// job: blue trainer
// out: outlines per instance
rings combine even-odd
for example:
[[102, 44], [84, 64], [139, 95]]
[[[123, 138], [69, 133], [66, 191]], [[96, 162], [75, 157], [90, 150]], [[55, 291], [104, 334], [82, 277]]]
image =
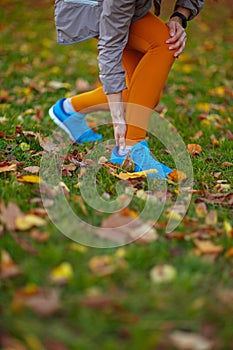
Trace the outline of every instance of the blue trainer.
[[[159, 172], [155, 173], [149, 174], [146, 176], [150, 177], [162, 179], [162, 178], [166, 178], [169, 173], [173, 171], [172, 169], [161, 163], [154, 158], [150, 153], [150, 151], [147, 142], [143, 140], [133, 146], [130, 152], [130, 158], [134, 161], [135, 165], [135, 171], [143, 171], [153, 169], [155, 169]], [[127, 157], [125, 156], [120, 156], [118, 152], [118, 148], [117, 146], [113, 149], [111, 157], [110, 162], [121, 165], [125, 159]]]
[[52, 120], [68, 134], [72, 140], [78, 143], [88, 142], [93, 141], [98, 141], [102, 139], [102, 135], [96, 133], [88, 127], [86, 122], [85, 115], [77, 112], [70, 114], [65, 112], [63, 105], [65, 98], [62, 98], [56, 102], [56, 104], [51, 107], [49, 111], [49, 114]]

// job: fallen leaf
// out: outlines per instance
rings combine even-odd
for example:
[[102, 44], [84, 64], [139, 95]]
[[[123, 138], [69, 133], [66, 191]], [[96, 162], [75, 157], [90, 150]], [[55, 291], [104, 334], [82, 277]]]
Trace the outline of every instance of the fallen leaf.
[[90, 89], [90, 85], [88, 81], [83, 79], [84, 78], [78, 78], [76, 81], [76, 86], [79, 92], [84, 92], [89, 90]]
[[48, 232], [42, 232], [37, 229], [33, 229], [30, 233], [30, 237], [31, 237], [35, 240], [42, 243], [45, 242], [47, 242], [50, 237], [50, 233]]
[[7, 172], [15, 171], [17, 170], [17, 166], [16, 164], [12, 164], [9, 162], [4, 162], [0, 163], [0, 173]]
[[33, 174], [37, 174], [40, 170], [40, 167], [38, 166], [29, 166], [22, 169], [28, 172]]
[[12, 303], [12, 307], [13, 311], [19, 310], [24, 306], [26, 306], [33, 310], [36, 314], [42, 317], [46, 317], [51, 315], [59, 311], [61, 307], [59, 298], [59, 294], [60, 294], [57, 290], [49, 288], [40, 288], [36, 286], [32, 287], [31, 290], [26, 286], [25, 288], [21, 288], [17, 291], [15, 295]]
[[223, 226], [226, 233], [229, 238], [232, 238], [233, 236], [233, 228], [230, 222], [226, 220], [224, 220]]
[[221, 167], [229, 167], [233, 166], [233, 163], [229, 162], [223, 162], [221, 165]]
[[193, 137], [190, 137], [190, 139], [195, 140], [200, 138], [203, 134], [202, 130], [199, 130], [198, 133], [197, 131]]
[[8, 252], [4, 250], [2, 250], [1, 253], [1, 259], [0, 272], [1, 278], [5, 279], [15, 277], [22, 273], [20, 266], [15, 263]]
[[226, 137], [230, 140], [232, 141], [233, 139], [233, 134], [230, 130], [226, 130]]
[[173, 182], [176, 183], [180, 183], [185, 180], [187, 179], [187, 175], [183, 172], [178, 170], [174, 170], [168, 174], [167, 175], [168, 179]]
[[51, 271], [49, 277], [49, 278], [53, 283], [58, 284], [65, 284], [69, 282], [73, 276], [73, 269], [70, 263], [66, 262], [64, 262], [62, 263]]
[[203, 192], [204, 196], [203, 197], [199, 197], [198, 200], [199, 201], [203, 201], [203, 202], [217, 205], [226, 206], [230, 206], [230, 208], [233, 204], [233, 192], [213, 194], [207, 191], [205, 191]]
[[95, 275], [100, 276], [107, 276], [112, 274], [118, 270], [118, 269], [125, 268], [127, 264], [123, 257], [121, 258], [108, 255], [103, 255], [101, 256], [95, 256], [90, 259], [89, 263], [89, 267], [90, 269]]
[[17, 205], [17, 204], [9, 202], [7, 208], [3, 202], [1, 202], [0, 205], [0, 218], [1, 222], [5, 225], [6, 229], [10, 231], [14, 231], [16, 228], [15, 221], [16, 223], [16, 218], [18, 218], [24, 215], [23, 213]]
[[176, 347], [176, 349], [183, 350], [211, 350], [212, 348], [212, 342], [208, 339], [199, 334], [195, 333], [180, 331], [177, 330], [172, 332], [169, 336], [170, 342], [171, 340], [172, 345]]
[[34, 183], [38, 184], [42, 182], [41, 178], [39, 176], [35, 175], [21, 175], [23, 176], [18, 176], [17, 179], [18, 182], [31, 183], [33, 184]]
[[16, 228], [17, 229], [21, 231], [27, 230], [33, 227], [34, 226], [41, 227], [39, 226], [44, 226], [46, 223], [47, 222], [43, 219], [35, 215], [31, 214], [28, 214], [23, 216], [17, 217], [15, 222]]
[[202, 151], [202, 147], [200, 145], [196, 144], [188, 144], [187, 147], [188, 153], [194, 156], [195, 156], [201, 153]]
[[220, 142], [216, 139], [215, 135], [211, 135], [210, 138], [213, 145], [214, 146], [216, 147], [220, 145]]
[[111, 172], [111, 174], [118, 178], [122, 180], [134, 179], [136, 178], [145, 177], [149, 174], [155, 173], [159, 172], [155, 169], [149, 169], [151, 170], [147, 170], [138, 172], [134, 172], [132, 173], [128, 172], [124, 173], [122, 172], [118, 174]]
[[150, 278], [153, 283], [159, 284], [166, 283], [170, 282], [176, 278], [177, 272], [175, 268], [171, 265], [165, 264], [163, 265], [157, 265], [153, 267], [150, 271]]
[[24, 142], [22, 142], [22, 144], [21, 142], [19, 146], [23, 152], [29, 151], [30, 149], [30, 145]]
[[198, 217], [206, 217], [207, 213], [207, 207], [205, 203], [202, 202], [195, 205], [195, 210]]
[[195, 239], [194, 242], [201, 254], [218, 254], [222, 252], [223, 251], [223, 247], [219, 245], [215, 245], [212, 241], [207, 240], [203, 240]]
[[208, 225], [216, 225], [218, 221], [217, 211], [216, 210], [212, 210], [206, 215], [205, 222]]
[[229, 257], [233, 257], [233, 247], [231, 247], [226, 251], [226, 255], [225, 253], [226, 257], [231, 258]]
[[64, 88], [66, 89], [70, 89], [70, 85], [69, 83], [65, 83], [58, 81], [49, 81], [48, 84], [48, 86], [54, 89], [60, 89]]
[[37, 135], [40, 145], [45, 151], [50, 152], [59, 152], [60, 150], [60, 149], [59, 145], [54, 143], [51, 139], [52, 138], [46, 137], [41, 137], [43, 136], [39, 133], [37, 133]]

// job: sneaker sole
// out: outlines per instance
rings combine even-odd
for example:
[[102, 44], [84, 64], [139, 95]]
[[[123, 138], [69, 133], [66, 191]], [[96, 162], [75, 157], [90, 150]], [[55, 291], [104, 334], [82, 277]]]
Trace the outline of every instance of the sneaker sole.
[[76, 141], [73, 137], [71, 133], [67, 127], [57, 118], [53, 111], [54, 106], [52, 106], [49, 110], [49, 115], [50, 117], [55, 123], [56, 124], [66, 132], [73, 141]]

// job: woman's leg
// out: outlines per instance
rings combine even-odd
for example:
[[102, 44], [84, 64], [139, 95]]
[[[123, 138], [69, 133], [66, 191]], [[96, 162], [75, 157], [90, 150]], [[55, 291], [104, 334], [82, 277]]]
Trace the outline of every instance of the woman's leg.
[[[136, 67], [130, 80], [127, 102], [129, 102], [126, 113], [127, 129], [126, 137], [128, 145], [138, 143], [145, 138], [149, 120], [151, 114], [150, 109], [153, 109], [159, 101], [162, 89], [164, 85], [174, 60], [173, 56], [174, 52], [169, 50], [168, 46], [165, 42], [169, 37], [169, 31], [166, 25], [156, 16], [149, 12], [149, 13], [139, 20], [133, 23], [130, 28], [129, 39], [127, 44], [129, 49], [136, 50], [140, 52], [143, 56]], [[146, 106], [148, 109], [140, 108], [140, 106]]]
[[[71, 102], [74, 109], [78, 112], [83, 113], [87, 113], [92, 111], [99, 110], [100, 104], [108, 104], [107, 98], [104, 92], [102, 87], [71, 97]], [[143, 55], [143, 54], [137, 51], [129, 49], [127, 45], [123, 53], [123, 66], [126, 71], [126, 85], [128, 86], [130, 85], [130, 81], [133, 75], [135, 69]], [[123, 91], [123, 99], [126, 103], [128, 99], [128, 94], [129, 90], [127, 89]]]

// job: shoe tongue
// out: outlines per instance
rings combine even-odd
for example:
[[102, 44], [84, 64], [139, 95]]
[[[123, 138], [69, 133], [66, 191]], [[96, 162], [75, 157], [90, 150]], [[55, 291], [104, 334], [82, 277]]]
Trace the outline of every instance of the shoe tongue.
[[148, 148], [149, 148], [147, 141], [143, 140], [138, 143], [138, 144], [142, 145]]

